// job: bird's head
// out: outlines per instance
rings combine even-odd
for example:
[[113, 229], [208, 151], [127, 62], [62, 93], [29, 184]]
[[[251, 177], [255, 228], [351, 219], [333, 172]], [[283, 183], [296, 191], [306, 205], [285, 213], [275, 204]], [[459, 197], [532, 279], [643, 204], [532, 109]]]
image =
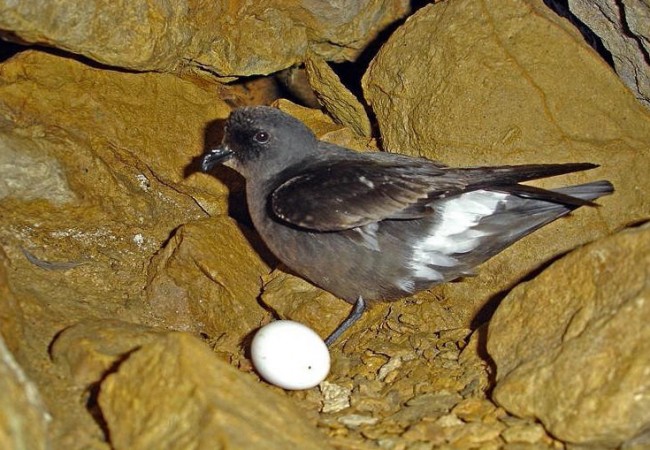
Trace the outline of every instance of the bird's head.
[[318, 141], [312, 132], [303, 123], [291, 116], [275, 108], [263, 106], [237, 108], [232, 112], [225, 125], [225, 131], [222, 143], [204, 154], [202, 158], [202, 169], [205, 173], [218, 164], [224, 164], [238, 171], [247, 178], [271, 176], [290, 166], [306, 161], [313, 153], [318, 152]]

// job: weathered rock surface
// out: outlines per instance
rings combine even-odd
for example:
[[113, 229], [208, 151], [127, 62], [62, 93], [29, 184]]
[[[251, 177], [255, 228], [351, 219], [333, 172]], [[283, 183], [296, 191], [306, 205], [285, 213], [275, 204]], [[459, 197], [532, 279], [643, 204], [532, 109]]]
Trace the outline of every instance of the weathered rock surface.
[[110, 432], [111, 441], [115, 449], [177, 449], [186, 448], [205, 449], [222, 448], [245, 449], [259, 448], [278, 449], [298, 448], [305, 449], [331, 449], [317, 429], [305, 420], [304, 413], [285, 397], [270, 390], [216, 357], [205, 344], [186, 334], [170, 333], [165, 337], [144, 345], [121, 364], [117, 372], [108, 376], [102, 383], [99, 403]]
[[555, 263], [532, 281], [517, 286], [502, 302], [489, 325], [488, 350], [497, 365], [497, 384], [493, 394], [497, 402], [517, 416], [538, 418], [553, 435], [570, 443], [594, 446], [616, 447], [647, 435], [650, 424], [650, 261], [650, 225], [621, 232], [578, 249]]
[[489, 301], [507, 290], [541, 264], [576, 246], [602, 236], [619, 227], [650, 216], [650, 206], [643, 193], [650, 190], [649, 163], [650, 115], [572, 26], [536, 0], [480, 1], [457, 0], [426, 6], [413, 15], [390, 38], [373, 61], [363, 80], [365, 94], [377, 117], [385, 148], [398, 152], [427, 156], [450, 165], [468, 166], [552, 162], [590, 161], [603, 166], [596, 170], [538, 182], [540, 186], [548, 187], [608, 178], [616, 188], [615, 195], [599, 200], [600, 208], [585, 208], [534, 233], [479, 268], [479, 276], [436, 288], [433, 292], [446, 298], [447, 305], [457, 311], [461, 327], [481, 310], [490, 311]]
[[156, 322], [161, 326], [183, 331], [200, 332], [219, 339], [221, 347], [235, 347], [252, 331], [262, 325], [269, 314], [256, 302], [262, 288], [262, 277], [269, 272], [269, 268], [255, 252], [234, 220], [226, 216], [217, 216], [212, 218], [186, 224], [176, 231], [163, 250], [152, 259], [147, 284], [147, 300]]
[[603, 44], [611, 54], [616, 71], [626, 85], [632, 90], [639, 101], [650, 109], [650, 62], [648, 58], [650, 54], [650, 1], [646, 0], [568, 0], [569, 10], [602, 39]]
[[366, 112], [363, 106], [355, 96], [345, 87], [336, 74], [326, 62], [316, 57], [307, 57], [305, 64], [306, 71], [310, 84], [314, 90], [320, 102], [328, 112], [337, 122], [347, 126], [354, 130], [359, 136], [370, 136], [371, 132], [371, 125]]
[[6, 257], [0, 248], [0, 393], [0, 448], [7, 449], [48, 449], [47, 425], [51, 418], [42, 401], [37, 387], [29, 378], [16, 360], [5, 340], [4, 336], [9, 337], [15, 349], [20, 349], [24, 320], [17, 300], [9, 288], [6, 270]]
[[0, 246], [0, 336], [10, 352], [16, 352], [21, 349], [24, 337], [25, 320], [23, 311], [18, 300], [12, 291], [8, 281], [7, 270], [9, 261], [3, 249]]
[[25, 449], [44, 450], [49, 448], [47, 433], [47, 424], [51, 419], [43, 404], [37, 387], [26, 375], [6, 346], [4, 340], [0, 334], [0, 392], [3, 392], [0, 396], [0, 448], [7, 449]]
[[62, 204], [75, 200], [75, 195], [68, 185], [61, 166], [56, 159], [48, 154], [46, 140], [34, 140], [18, 134], [6, 132], [0, 135], [0, 164], [3, 176], [0, 180], [0, 199], [9, 196], [20, 198], [26, 200], [44, 199], [56, 204]]
[[218, 98], [223, 92], [220, 85], [197, 84], [168, 74], [136, 74], [105, 70], [41, 52], [25, 51], [0, 65], [0, 160], [10, 163], [0, 165], [0, 176], [8, 189], [0, 202], [0, 244], [11, 269], [6, 275], [16, 303], [0, 302], [0, 313], [7, 344], [31, 379], [39, 386], [48, 386], [41, 392], [54, 418], [49, 429], [54, 448], [101, 448], [106, 446], [102, 431], [86, 409], [82, 392], [66, 367], [51, 362], [47, 351], [57, 333], [81, 320], [103, 318], [143, 323], [153, 320], [144, 297], [149, 261], [179, 225], [208, 216], [200, 205], [204, 198], [210, 212], [217, 214], [227, 211], [227, 187], [202, 174], [187, 176], [187, 168], [204, 149], [206, 123], [228, 115], [230, 108]]
[[66, 329], [57, 336], [51, 347], [50, 352], [54, 363], [62, 367], [78, 388], [86, 388], [99, 381], [125, 357], [130, 353], [143, 345], [153, 341], [162, 335], [165, 331], [149, 327], [118, 320], [104, 319], [86, 319]]
[[23, 41], [48, 45], [86, 56], [104, 64], [136, 70], [174, 71], [185, 68], [210, 72], [222, 76], [239, 76], [272, 73], [300, 62], [309, 49], [327, 60], [351, 60], [388, 25], [409, 11], [409, 1], [377, 0], [326, 2], [308, 0], [267, 0], [262, 2], [224, 1], [167, 1], [139, 0], [132, 2], [107, 3], [99, 1], [59, 0], [43, 4], [38, 1], [27, 0], [18, 2], [3, 0], [0, 4], [0, 29]]

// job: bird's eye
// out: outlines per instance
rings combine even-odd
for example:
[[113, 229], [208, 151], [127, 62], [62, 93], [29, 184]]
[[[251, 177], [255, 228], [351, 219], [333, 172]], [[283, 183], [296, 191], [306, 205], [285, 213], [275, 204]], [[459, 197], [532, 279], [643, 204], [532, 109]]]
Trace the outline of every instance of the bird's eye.
[[270, 134], [268, 132], [264, 131], [258, 131], [254, 136], [254, 140], [259, 143], [263, 144], [268, 142], [270, 138]]

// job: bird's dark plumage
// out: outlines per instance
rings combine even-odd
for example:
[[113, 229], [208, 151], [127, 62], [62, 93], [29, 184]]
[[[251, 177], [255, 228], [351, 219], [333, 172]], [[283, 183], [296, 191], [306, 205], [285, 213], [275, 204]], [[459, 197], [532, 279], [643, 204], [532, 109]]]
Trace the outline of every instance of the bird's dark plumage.
[[525, 181], [590, 169], [598, 166], [587, 163], [464, 168], [450, 168], [430, 160], [380, 152], [360, 153], [317, 140], [311, 131], [298, 120], [278, 110], [267, 107], [248, 107], [235, 110], [228, 119], [222, 145], [203, 155], [203, 169], [208, 172], [214, 164], [225, 163], [240, 172], [246, 179], [247, 201], [254, 225], [269, 248], [289, 267], [323, 288], [352, 303], [360, 296], [367, 300], [391, 300], [473, 272], [475, 267], [524, 236], [571, 211], [613, 191], [611, 183], [603, 181], [551, 190], [518, 184]]

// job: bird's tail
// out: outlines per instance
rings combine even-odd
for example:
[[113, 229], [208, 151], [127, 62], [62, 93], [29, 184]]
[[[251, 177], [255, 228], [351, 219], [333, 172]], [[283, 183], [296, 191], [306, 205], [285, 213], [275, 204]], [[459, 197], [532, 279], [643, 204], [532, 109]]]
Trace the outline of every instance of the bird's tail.
[[603, 180], [589, 183], [547, 190], [539, 188], [519, 190], [521, 187], [528, 188], [528, 186], [516, 185], [511, 192], [512, 196], [504, 209], [497, 214], [493, 214], [482, 219], [479, 225], [480, 229], [488, 236], [481, 244], [482, 252], [475, 252], [464, 259], [470, 268], [481, 263], [510, 245], [519, 239], [582, 206], [595, 205], [592, 201], [602, 196], [610, 194], [615, 190], [610, 182]]
[[553, 189], [553, 192], [557, 192], [565, 195], [587, 201], [592, 201], [606, 195], [611, 195], [614, 191], [614, 187], [609, 181], [603, 180], [561, 188]]

